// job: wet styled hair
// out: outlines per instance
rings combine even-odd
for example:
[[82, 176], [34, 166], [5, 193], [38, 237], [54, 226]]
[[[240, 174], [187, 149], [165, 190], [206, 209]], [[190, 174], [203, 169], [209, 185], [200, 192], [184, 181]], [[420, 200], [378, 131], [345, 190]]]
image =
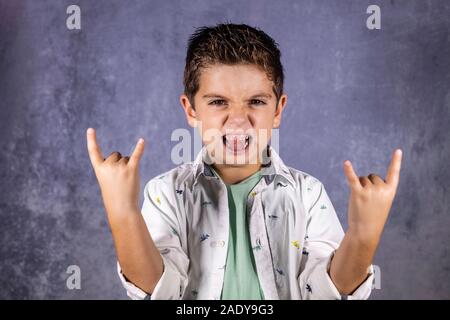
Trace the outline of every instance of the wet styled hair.
[[194, 98], [199, 89], [199, 80], [202, 69], [215, 64], [225, 64], [229, 65], [244, 64], [253, 64], [259, 67], [266, 72], [268, 79], [273, 82], [273, 91], [277, 99], [277, 105], [283, 91], [284, 76], [283, 67], [281, 63], [281, 53], [276, 42], [263, 31], [255, 27], [251, 27], [245, 24], [238, 24], [227, 23], [214, 26], [205, 26], [198, 28], [191, 36], [188, 41], [186, 61], [183, 80], [184, 86], [184, 93], [188, 98], [195, 110], [194, 102]]

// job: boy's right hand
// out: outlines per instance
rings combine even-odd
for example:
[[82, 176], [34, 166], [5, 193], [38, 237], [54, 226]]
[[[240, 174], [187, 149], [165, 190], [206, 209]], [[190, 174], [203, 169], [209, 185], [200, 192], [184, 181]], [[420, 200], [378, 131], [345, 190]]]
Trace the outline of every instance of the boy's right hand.
[[94, 128], [87, 128], [87, 146], [91, 163], [94, 169], [100, 187], [103, 200], [106, 211], [109, 218], [113, 215], [115, 217], [123, 216], [132, 212], [140, 212], [139, 207], [140, 178], [139, 175], [139, 162], [144, 150], [144, 140], [140, 138], [131, 156], [127, 156], [123, 157], [119, 152], [112, 152], [109, 157], [105, 159], [96, 140], [96, 134]]

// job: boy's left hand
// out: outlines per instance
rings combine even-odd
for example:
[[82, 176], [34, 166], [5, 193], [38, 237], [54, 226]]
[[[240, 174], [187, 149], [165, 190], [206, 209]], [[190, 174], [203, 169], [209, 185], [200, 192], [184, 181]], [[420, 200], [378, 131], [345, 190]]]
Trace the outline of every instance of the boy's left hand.
[[358, 240], [369, 245], [377, 246], [394, 199], [399, 181], [402, 155], [402, 151], [398, 148], [393, 155], [387, 173], [385, 180], [374, 174], [370, 174], [367, 176], [358, 177], [353, 169], [351, 164], [348, 160], [344, 162], [344, 170], [351, 190], [348, 209], [348, 231]]

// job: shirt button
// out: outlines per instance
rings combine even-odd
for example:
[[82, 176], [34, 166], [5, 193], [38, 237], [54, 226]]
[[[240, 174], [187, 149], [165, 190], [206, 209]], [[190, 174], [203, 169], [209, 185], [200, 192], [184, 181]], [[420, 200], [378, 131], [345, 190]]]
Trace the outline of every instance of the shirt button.
[[217, 241], [212, 241], [210, 245], [212, 247], [224, 247], [225, 243], [225, 241], [221, 240]]

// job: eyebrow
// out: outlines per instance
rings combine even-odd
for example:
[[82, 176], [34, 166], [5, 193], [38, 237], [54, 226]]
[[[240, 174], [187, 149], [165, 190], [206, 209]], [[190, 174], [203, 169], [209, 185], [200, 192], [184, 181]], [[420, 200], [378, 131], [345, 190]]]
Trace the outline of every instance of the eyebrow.
[[[206, 94], [202, 96], [203, 99], [212, 98], [218, 98], [227, 99], [226, 97], [219, 94], [213, 93], [209, 93], [211, 94]], [[269, 99], [273, 96], [270, 94], [263, 93], [259, 93], [250, 97], [250, 99], [261, 98], [267, 98]]]

